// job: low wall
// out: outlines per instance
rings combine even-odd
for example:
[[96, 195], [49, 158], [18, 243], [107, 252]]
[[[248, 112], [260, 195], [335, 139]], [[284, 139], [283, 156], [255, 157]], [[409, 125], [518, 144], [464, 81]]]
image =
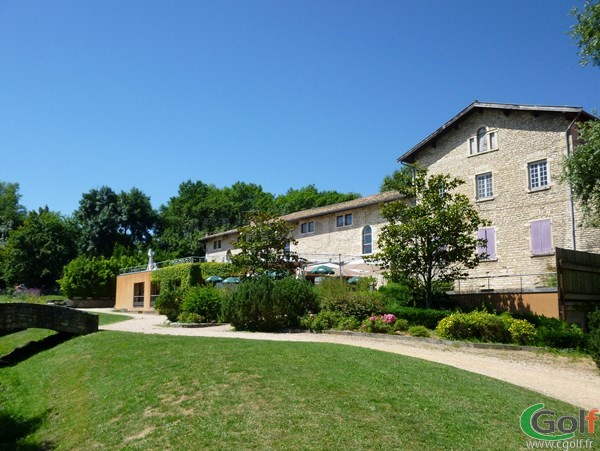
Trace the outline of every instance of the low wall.
[[451, 300], [460, 305], [471, 308], [475, 308], [482, 305], [490, 306], [500, 311], [520, 312], [533, 313], [539, 315], [543, 315], [547, 317], [560, 318], [559, 308], [558, 293], [550, 291], [542, 292], [525, 292], [521, 293], [503, 292], [486, 292], [451, 294]]
[[115, 305], [115, 300], [113, 299], [103, 300], [105, 299], [75, 299], [66, 301], [69, 307], [78, 308], [113, 308]]
[[0, 333], [9, 333], [30, 328], [40, 328], [53, 330], [78, 335], [82, 335], [92, 333], [98, 331], [98, 324], [99, 316], [65, 307], [26, 303], [0, 303]]

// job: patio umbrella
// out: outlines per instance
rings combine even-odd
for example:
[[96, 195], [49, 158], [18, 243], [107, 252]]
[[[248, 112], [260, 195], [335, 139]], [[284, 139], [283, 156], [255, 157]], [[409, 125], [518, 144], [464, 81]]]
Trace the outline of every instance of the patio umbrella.
[[223, 284], [235, 284], [240, 283], [240, 278], [238, 277], [229, 277], [222, 281]]
[[222, 280], [224, 279], [218, 276], [214, 275], [209, 277], [204, 281], [211, 283], [216, 283], [224, 281]]
[[310, 274], [327, 275], [331, 275], [336, 274], [334, 270], [328, 266], [324, 265], [320, 265], [310, 270]]
[[348, 279], [348, 283], [351, 284], [355, 284], [359, 282], [360, 278], [358, 277], [352, 277]]

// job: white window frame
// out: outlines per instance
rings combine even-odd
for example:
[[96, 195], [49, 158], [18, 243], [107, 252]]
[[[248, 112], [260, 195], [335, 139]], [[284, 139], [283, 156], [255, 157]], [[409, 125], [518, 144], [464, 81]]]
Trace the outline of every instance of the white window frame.
[[[469, 156], [472, 156], [482, 154], [489, 152], [499, 150], [498, 137], [498, 129], [492, 129], [485, 126], [480, 126], [482, 127], [478, 127], [476, 133], [467, 140], [467, 145]], [[485, 137], [487, 149], [482, 151], [479, 150], [478, 137], [478, 132], [483, 128], [486, 130]], [[492, 146], [492, 136], [495, 137], [494, 141], [495, 146]]]
[[[314, 233], [315, 231], [315, 221], [308, 221], [300, 224], [300, 234], [307, 234]], [[302, 229], [306, 228], [306, 230], [305, 231]], [[311, 227], [312, 225], [312, 229], [311, 231]]]
[[[547, 159], [542, 159], [527, 163], [527, 179], [528, 187], [529, 191], [538, 191], [548, 189], [550, 188], [550, 176], [549, 163]], [[538, 180], [538, 186], [533, 187], [532, 169], [537, 166], [537, 173], [536, 177]], [[539, 168], [542, 163], [545, 167], [545, 184], [539, 184], [542, 180], [540, 173]]]
[[[494, 193], [494, 180], [493, 173], [490, 171], [475, 175], [475, 195], [476, 201], [485, 201], [494, 199], [495, 194]], [[480, 196], [479, 183], [480, 179], [482, 179], [485, 177], [486, 180], [489, 176], [490, 183], [485, 183], [484, 187], [485, 191], [483, 196]], [[488, 187], [490, 192], [488, 196]]]
[[345, 214], [337, 215], [336, 218], [336, 226], [337, 228], [349, 226], [353, 224], [353, 214], [351, 213], [343, 213]]

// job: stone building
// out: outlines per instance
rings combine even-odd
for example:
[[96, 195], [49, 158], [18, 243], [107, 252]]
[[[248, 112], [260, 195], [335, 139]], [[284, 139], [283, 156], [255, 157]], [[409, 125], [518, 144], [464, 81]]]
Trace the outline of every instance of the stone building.
[[[290, 251], [296, 252], [300, 257], [310, 263], [330, 262], [334, 263], [359, 264], [364, 256], [377, 252], [377, 241], [381, 228], [385, 222], [380, 213], [381, 204], [400, 199], [400, 194], [393, 192], [386, 192], [332, 205], [301, 211], [280, 217], [295, 225], [292, 235], [298, 242], [290, 246]], [[226, 262], [230, 261], [231, 255], [236, 252], [233, 245], [237, 237], [237, 229], [203, 237], [206, 247], [206, 261]]]
[[485, 251], [490, 257], [472, 271], [468, 280], [460, 282], [460, 289], [466, 291], [509, 289], [534, 290], [553, 285], [552, 274], [556, 267], [554, 249], [558, 247], [600, 253], [600, 229], [585, 227], [581, 210], [573, 198], [568, 185], [559, 181], [564, 158], [571, 153], [577, 142], [577, 122], [595, 120], [594, 116], [577, 107], [521, 105], [479, 102], [475, 101], [399, 158], [400, 163], [411, 165], [417, 163], [435, 173], [447, 173], [466, 182], [459, 189], [471, 199], [483, 218], [490, 220], [492, 225], [479, 231], [478, 236], [488, 239]]

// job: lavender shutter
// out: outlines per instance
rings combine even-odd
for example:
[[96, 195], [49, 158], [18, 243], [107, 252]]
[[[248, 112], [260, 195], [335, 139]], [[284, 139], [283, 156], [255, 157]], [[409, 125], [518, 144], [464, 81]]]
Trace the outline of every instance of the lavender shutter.
[[489, 256], [488, 259], [495, 259], [496, 257], [495, 229], [492, 227], [485, 229], [486, 233], [487, 243], [487, 252]]
[[547, 254], [553, 252], [552, 243], [552, 234], [551, 223], [549, 219], [545, 219], [547, 220], [532, 221], [530, 229], [531, 231], [531, 250], [533, 255]]
[[[477, 232], [477, 239], [485, 239], [486, 237], [485, 229], [479, 229]], [[477, 246], [477, 254], [480, 255], [483, 253], [486, 253], [486, 247], [479, 244]]]

